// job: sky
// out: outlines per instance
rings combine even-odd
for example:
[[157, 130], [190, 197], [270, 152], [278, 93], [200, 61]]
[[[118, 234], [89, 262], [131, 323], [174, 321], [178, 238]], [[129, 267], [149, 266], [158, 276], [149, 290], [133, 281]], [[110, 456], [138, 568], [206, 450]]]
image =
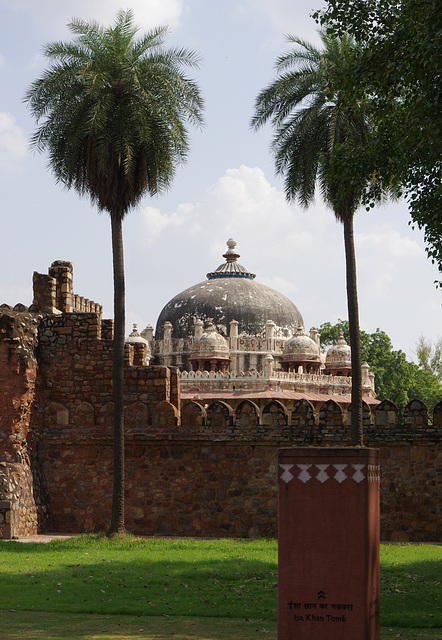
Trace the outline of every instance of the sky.
[[[124, 220], [127, 334], [136, 322], [140, 329], [155, 323], [163, 306], [179, 292], [205, 279], [222, 262], [228, 238], [236, 238], [239, 262], [258, 275], [256, 279], [288, 296], [303, 314], [306, 329], [347, 318], [343, 229], [319, 198], [308, 210], [286, 202], [281, 177], [276, 177], [269, 147], [272, 135], [270, 125], [255, 133], [249, 128], [257, 94], [274, 79], [275, 58], [288, 50], [286, 35], [291, 33], [320, 46], [317, 26], [310, 13], [322, 6], [322, 0], [137, 0], [122, 5], [119, 0], [0, 0], [0, 178], [2, 241], [0, 256], [0, 304], [32, 303], [32, 272], [46, 273], [54, 260], [68, 260], [74, 264], [74, 292], [103, 305], [105, 318], [113, 316], [112, 260], [109, 216], [96, 210], [89, 201], [55, 183], [45, 156], [29, 150], [29, 140], [36, 125], [22, 98], [32, 81], [41, 75], [47, 64], [41, 54], [44, 43], [72, 38], [66, 24], [74, 17], [96, 20], [105, 25], [112, 23], [118, 9], [132, 9], [141, 33], [161, 24], [171, 27], [167, 46], [181, 46], [195, 50], [201, 56], [201, 68], [190, 73], [199, 84], [205, 101], [205, 128], [190, 130], [191, 148], [187, 163], [179, 168], [169, 192], [154, 199], [147, 196]], [[412, 360], [420, 334], [434, 341], [442, 336], [441, 293], [433, 283], [441, 276], [426, 255], [422, 231], [412, 229], [406, 203], [402, 201], [355, 214], [355, 229], [361, 329], [373, 333], [378, 327], [391, 337], [394, 349], [402, 349]]]

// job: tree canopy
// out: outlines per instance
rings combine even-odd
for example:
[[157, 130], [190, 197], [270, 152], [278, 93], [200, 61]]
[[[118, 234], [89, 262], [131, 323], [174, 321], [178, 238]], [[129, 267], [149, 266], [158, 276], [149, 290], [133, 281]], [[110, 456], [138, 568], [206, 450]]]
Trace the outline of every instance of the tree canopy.
[[[431, 412], [442, 397], [442, 386], [436, 375], [430, 370], [413, 362], [408, 361], [404, 352], [400, 350], [393, 350], [392, 342], [388, 335], [378, 328], [373, 334], [360, 330], [361, 344], [361, 358], [368, 363], [375, 376], [375, 386], [377, 398], [381, 400], [387, 399], [395, 403], [398, 408], [402, 411], [409, 402], [414, 399], [422, 400]], [[340, 330], [348, 341], [349, 335], [348, 321], [340, 320], [335, 325], [327, 322], [319, 327], [321, 345], [324, 349], [338, 341]]]
[[422, 335], [420, 335], [416, 344], [416, 354], [420, 368], [435, 375], [442, 385], [442, 338], [440, 338], [433, 343], [433, 342]]
[[[442, 13], [438, 0], [328, 0], [325, 11], [314, 14], [316, 18], [329, 33], [337, 34], [350, 33], [359, 44], [354, 53], [353, 64], [349, 66], [347, 76], [341, 78], [342, 88], [354, 102], [364, 101], [379, 134], [372, 137], [369, 148], [365, 150], [363, 161], [377, 168], [378, 174], [386, 180], [401, 186], [408, 202], [412, 220], [423, 230], [429, 257], [442, 269], [442, 188], [441, 184], [442, 92]], [[342, 168], [361, 165], [361, 154], [351, 155], [351, 149], [340, 162]], [[376, 192], [375, 188], [365, 196], [367, 205]]]

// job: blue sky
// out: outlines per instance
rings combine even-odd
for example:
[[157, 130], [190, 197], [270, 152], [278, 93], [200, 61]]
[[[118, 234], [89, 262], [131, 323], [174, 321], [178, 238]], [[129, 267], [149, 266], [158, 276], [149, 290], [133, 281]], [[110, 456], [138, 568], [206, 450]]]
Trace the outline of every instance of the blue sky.
[[[307, 212], [285, 202], [281, 180], [274, 175], [273, 161], [269, 151], [270, 127], [253, 134], [248, 127], [257, 93], [273, 79], [273, 66], [277, 56], [287, 49], [283, 34], [292, 33], [319, 45], [319, 39], [311, 12], [321, 6], [321, 0], [188, 0], [138, 0], [124, 4], [110, 0], [0, 0], [0, 188], [3, 244], [0, 254], [0, 303], [32, 303], [32, 271], [45, 273], [53, 260], [73, 261], [75, 292], [104, 305], [105, 317], [112, 317], [112, 268], [109, 218], [92, 207], [89, 202], [55, 184], [44, 156], [29, 153], [28, 140], [35, 125], [23, 101], [24, 92], [46, 65], [39, 53], [46, 42], [71, 38], [66, 26], [71, 17], [92, 18], [108, 25], [119, 8], [131, 8], [142, 31], [162, 23], [171, 26], [170, 44], [196, 49], [202, 59], [201, 69], [192, 73], [200, 85], [206, 104], [206, 128], [191, 132], [192, 147], [187, 164], [179, 170], [170, 192], [154, 200], [147, 198], [128, 216], [124, 225], [126, 280], [127, 333], [135, 321], [142, 328], [149, 323], [154, 324], [163, 306], [180, 291], [200, 281], [222, 262], [228, 237], [236, 238], [241, 261], [260, 281], [284, 293], [297, 304], [307, 328], [347, 317], [343, 237], [342, 228], [319, 199]], [[372, 333], [379, 327], [389, 334], [396, 349], [403, 349], [411, 359], [420, 333], [434, 340], [441, 336], [441, 294], [432, 283], [439, 277], [436, 269], [426, 257], [421, 232], [411, 230], [406, 204], [400, 201], [369, 212], [358, 211], [355, 222], [361, 328]]]

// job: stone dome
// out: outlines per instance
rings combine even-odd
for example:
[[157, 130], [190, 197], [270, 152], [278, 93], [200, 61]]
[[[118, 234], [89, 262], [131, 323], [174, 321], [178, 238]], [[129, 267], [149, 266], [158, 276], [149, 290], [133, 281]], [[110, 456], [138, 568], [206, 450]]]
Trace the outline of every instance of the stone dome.
[[309, 360], [317, 362], [321, 362], [320, 350], [316, 342], [304, 332], [303, 326], [299, 326], [296, 333], [291, 338], [285, 342], [282, 361], [305, 361]]
[[209, 321], [208, 325], [203, 332], [195, 337], [192, 347], [190, 359], [229, 359], [229, 349], [227, 341], [216, 329], [213, 324]]
[[163, 327], [165, 322], [170, 322], [173, 326], [173, 338], [193, 338], [196, 318], [206, 322], [211, 320], [218, 331], [224, 336], [229, 335], [229, 326], [232, 321], [238, 321], [238, 335], [264, 335], [266, 322], [270, 320], [275, 323], [275, 337], [287, 337], [293, 333], [299, 324], [303, 324], [303, 319], [298, 309], [287, 297], [267, 286], [255, 281], [255, 275], [237, 262], [239, 255], [235, 252], [236, 240], [228, 239], [228, 251], [222, 256], [227, 260], [214, 271], [207, 274], [208, 279], [193, 286], [180, 293], [167, 303], [161, 312], [156, 325], [155, 340], [163, 339]]
[[337, 343], [328, 349], [326, 356], [325, 366], [326, 370], [330, 369], [337, 370], [351, 370], [351, 349], [344, 338], [342, 330]]
[[125, 343], [128, 344], [135, 344], [139, 343], [147, 345], [148, 351], [150, 354], [150, 347], [149, 343], [146, 339], [141, 336], [137, 329], [137, 324], [133, 323], [133, 331], [130, 333], [128, 338], [126, 338]]

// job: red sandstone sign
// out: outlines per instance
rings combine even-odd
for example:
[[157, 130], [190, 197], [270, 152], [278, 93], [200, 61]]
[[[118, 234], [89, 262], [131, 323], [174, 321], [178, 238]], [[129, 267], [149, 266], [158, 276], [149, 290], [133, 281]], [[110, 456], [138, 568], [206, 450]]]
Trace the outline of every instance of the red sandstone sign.
[[292, 448], [279, 450], [279, 547], [278, 570], [278, 640], [379, 640], [379, 452], [372, 448]]

